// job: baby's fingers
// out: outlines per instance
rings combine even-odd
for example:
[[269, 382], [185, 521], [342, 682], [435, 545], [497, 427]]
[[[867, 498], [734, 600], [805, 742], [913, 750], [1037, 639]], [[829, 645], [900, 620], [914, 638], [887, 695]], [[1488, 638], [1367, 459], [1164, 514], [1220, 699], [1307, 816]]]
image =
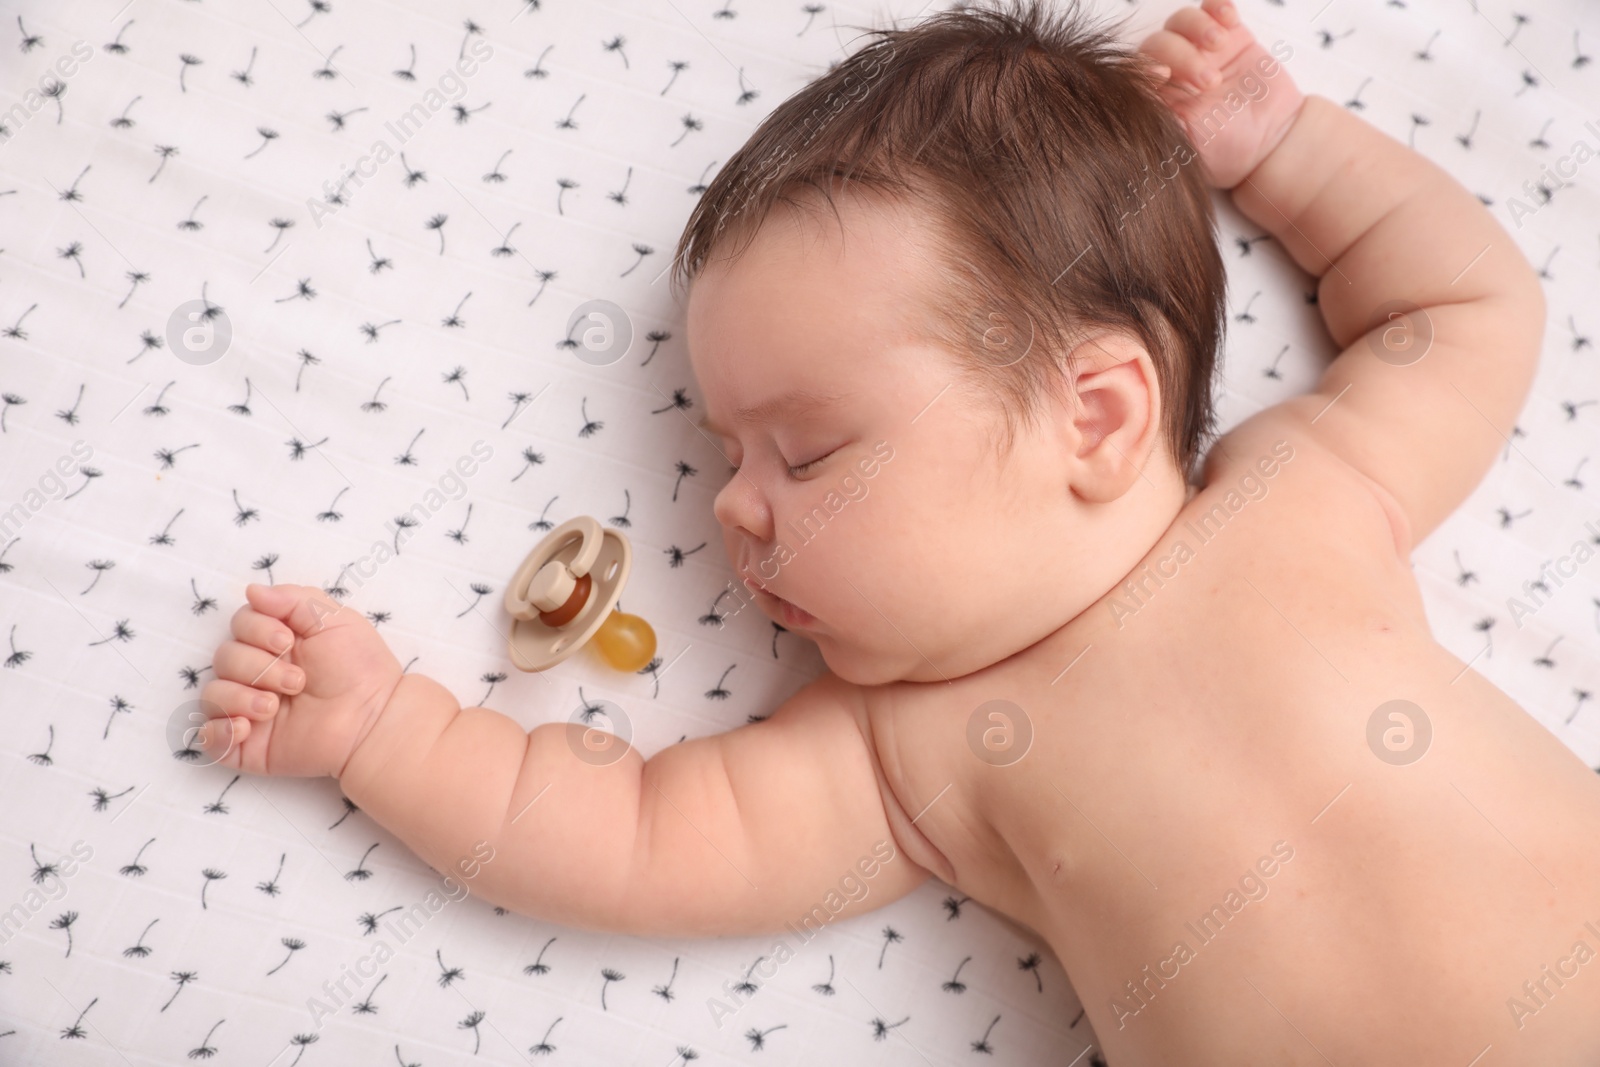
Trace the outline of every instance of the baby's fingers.
[[245, 605], [240, 607], [231, 620], [231, 635], [238, 641], [259, 647], [275, 654], [287, 651], [293, 644], [294, 634], [290, 627], [281, 621]]
[[275, 715], [279, 705], [279, 697], [274, 693], [255, 688], [236, 681], [218, 678], [207, 682], [201, 693], [201, 699], [219, 709], [228, 716], [241, 716], [255, 720], [268, 719]]
[[236, 770], [243, 769], [243, 742], [251, 734], [252, 724], [250, 720], [241, 716], [221, 716], [209, 719], [196, 733], [194, 743], [204, 755], [208, 765], [217, 764]]
[[269, 586], [251, 582], [246, 588], [246, 594], [251, 606], [258, 612], [281, 621], [300, 636], [307, 637], [319, 632], [336, 618], [346, 611], [345, 607], [332, 601], [321, 590], [314, 587], [291, 585]]
[[220, 645], [213, 659], [213, 666], [217, 677], [260, 689], [269, 689], [284, 693], [296, 693], [304, 687], [305, 673], [297, 666], [284, 660], [282, 654], [275, 656], [258, 647], [230, 640]]
[[1185, 7], [1174, 13], [1166, 22], [1165, 28], [1186, 38], [1203, 50], [1213, 50], [1223, 47], [1232, 35], [1231, 31], [1240, 25], [1236, 12], [1230, 21], [1222, 18], [1221, 3], [1208, 3], [1198, 7]]
[[1212, 63], [1204, 58], [1191, 41], [1175, 32], [1163, 29], [1153, 34], [1141, 44], [1141, 50], [1150, 56], [1155, 62], [1168, 68], [1171, 73], [1171, 80], [1196, 88], [1208, 88], [1220, 81], [1220, 74]]

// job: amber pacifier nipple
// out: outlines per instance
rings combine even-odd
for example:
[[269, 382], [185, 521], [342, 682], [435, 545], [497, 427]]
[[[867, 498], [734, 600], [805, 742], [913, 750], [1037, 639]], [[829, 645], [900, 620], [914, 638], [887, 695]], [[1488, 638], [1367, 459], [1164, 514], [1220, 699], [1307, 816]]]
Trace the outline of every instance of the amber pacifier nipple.
[[593, 639], [603, 658], [615, 669], [632, 672], [642, 670], [653, 658], [656, 647], [656, 639], [653, 629], [642, 617], [614, 610], [601, 626]]
[[605, 661], [617, 670], [638, 671], [653, 658], [657, 642], [652, 628], [640, 617], [614, 610], [631, 568], [631, 548], [625, 535], [616, 529], [604, 528], [592, 517], [580, 516], [554, 529], [529, 553], [512, 579], [505, 594], [506, 609], [514, 618], [509, 644], [511, 662], [521, 670], [544, 670], [562, 661], [592, 638]]

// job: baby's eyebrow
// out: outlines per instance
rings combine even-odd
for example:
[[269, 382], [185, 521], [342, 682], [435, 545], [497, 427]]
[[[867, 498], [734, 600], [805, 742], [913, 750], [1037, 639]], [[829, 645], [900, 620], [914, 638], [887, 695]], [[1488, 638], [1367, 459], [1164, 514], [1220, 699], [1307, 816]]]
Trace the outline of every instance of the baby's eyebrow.
[[[759, 403], [737, 409], [734, 414], [735, 421], [741, 423], [759, 422], [782, 413], [805, 413], [843, 399], [844, 394], [803, 389], [793, 389]], [[696, 422], [701, 428], [722, 436], [730, 436], [706, 414]]]

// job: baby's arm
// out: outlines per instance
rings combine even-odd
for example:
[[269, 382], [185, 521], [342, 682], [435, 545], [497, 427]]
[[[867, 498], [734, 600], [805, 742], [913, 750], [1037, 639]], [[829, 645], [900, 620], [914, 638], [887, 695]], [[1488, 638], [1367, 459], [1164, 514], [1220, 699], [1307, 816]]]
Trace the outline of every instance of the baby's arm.
[[[846, 914], [872, 910], [903, 895], [927, 877], [896, 848], [877, 783], [874, 756], [859, 725], [863, 693], [828, 672], [806, 686], [764, 721], [669, 747], [646, 762], [630, 747], [611, 761], [584, 758], [584, 729], [561, 721], [526, 731], [511, 718], [480, 707], [461, 708], [445, 687], [424, 676], [404, 674], [369, 622], [308, 586], [253, 586], [215, 660], [218, 677], [203, 692], [218, 728], [205, 746], [228, 749], [223, 764], [255, 773], [335, 775], [347, 797], [436, 869], [458, 877], [475, 870], [466, 886], [494, 904], [564, 924], [638, 934], [709, 935], [772, 932], [815, 912], [814, 927]], [[303, 669], [302, 683], [288, 684], [287, 671]], [[257, 710], [252, 701], [265, 692], [270, 708]]]
[[1414, 544], [1428, 534], [1476, 487], [1510, 432], [1528, 394], [1539, 357], [1546, 312], [1540, 282], [1514, 242], [1477, 199], [1442, 169], [1332, 102], [1311, 95], [1280, 145], [1232, 191], [1241, 212], [1274, 234], [1297, 263], [1319, 278], [1319, 307], [1341, 354], [1329, 365], [1314, 392], [1285, 404], [1311, 432], [1396, 498], [1408, 519]]
[[1303, 95], [1257, 43], [1227, 0], [1206, 0], [1198, 7], [1184, 7], [1140, 47], [1170, 72], [1161, 94], [1187, 128], [1212, 184], [1229, 189], [1240, 212], [1275, 236], [1297, 264], [1318, 278], [1319, 309], [1340, 352], [1313, 393], [1287, 401], [1259, 417], [1289, 416], [1397, 499], [1408, 521], [1413, 542], [1422, 539], [1474, 489], [1510, 432], [1532, 384], [1544, 326], [1544, 298], [1538, 279], [1512, 239], [1472, 194], [1436, 165], [1326, 98]]
[[349, 798], [437, 869], [449, 872], [481, 840], [493, 845], [494, 858], [480, 868], [470, 887], [489, 902], [564, 924], [638, 934], [711, 935], [770, 932], [802, 919], [831, 893], [842, 902], [841, 884], [868, 887], [861, 912], [903, 896], [927, 875], [898, 853], [883, 808], [868, 747], [851, 708], [862, 699], [858, 690], [827, 673], [787, 701], [768, 720], [669, 747], [646, 762], [631, 748], [602, 766], [579, 758], [583, 728], [562, 722], [525, 730], [508, 717], [483, 708], [461, 708], [448, 691], [427, 677], [407, 675], [344, 769], [339, 784]]

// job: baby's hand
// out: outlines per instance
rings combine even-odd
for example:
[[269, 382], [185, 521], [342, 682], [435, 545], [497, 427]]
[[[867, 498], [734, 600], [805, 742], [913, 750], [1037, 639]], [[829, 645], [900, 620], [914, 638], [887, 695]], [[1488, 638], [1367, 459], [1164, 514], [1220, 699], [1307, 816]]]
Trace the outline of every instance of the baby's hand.
[[1212, 185], [1231, 190], [1266, 157], [1286, 133], [1304, 98], [1278, 60], [1255, 40], [1230, 0], [1203, 0], [1199, 7], [1181, 8], [1166, 21], [1165, 28], [1149, 36], [1138, 49], [1151, 58], [1164, 78], [1160, 91], [1163, 99], [1183, 123]]
[[248, 602], [232, 618], [233, 639], [220, 645], [213, 659], [215, 678], [201, 690], [210, 718], [202, 731], [202, 752], [224, 766], [257, 774], [301, 776], [339, 775], [355, 748], [385, 708], [402, 675], [401, 665], [371, 624], [358, 611], [334, 603], [315, 587], [249, 584], [246, 589]]

